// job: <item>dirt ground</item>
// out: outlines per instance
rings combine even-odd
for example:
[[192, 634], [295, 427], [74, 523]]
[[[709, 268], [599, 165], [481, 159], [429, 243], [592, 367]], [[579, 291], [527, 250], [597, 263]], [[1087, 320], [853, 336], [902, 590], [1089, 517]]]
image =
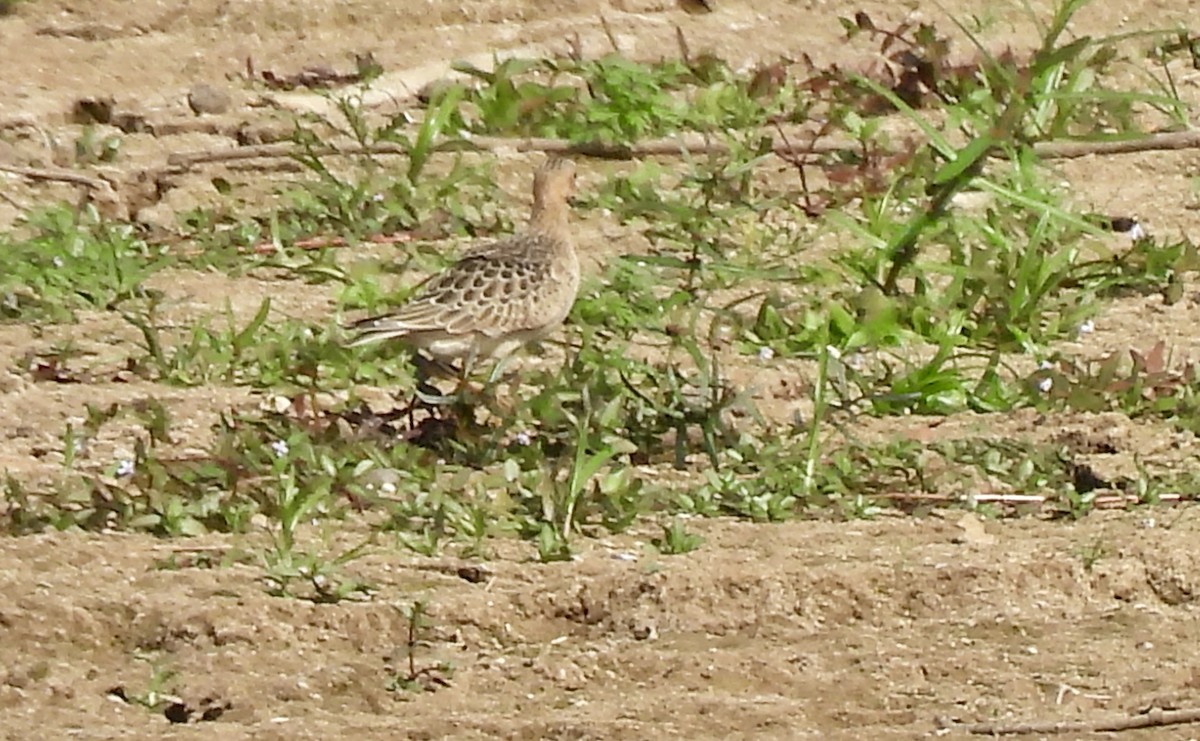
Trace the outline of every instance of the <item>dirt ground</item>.
[[[1076, 524], [1025, 519], [983, 523], [960, 512], [868, 522], [761, 525], [716, 520], [690, 524], [707, 542], [684, 557], [658, 557], [643, 546], [650, 532], [586, 543], [580, 559], [567, 564], [535, 564], [529, 544], [502, 541], [479, 573], [452, 559], [427, 559], [382, 546], [347, 568], [375, 588], [371, 601], [322, 605], [267, 596], [256, 569], [235, 557], [255, 539], [207, 537], [186, 544], [118, 534], [51, 534], [0, 540], [0, 730], [6, 738], [516, 738], [520, 739], [735, 738], [893, 739], [967, 736], [957, 724], [995, 720], [1070, 719], [1200, 706], [1200, 523], [1194, 510], [1148, 509], [1130, 513], [1097, 513]], [[451, 59], [564, 48], [577, 31], [587, 54], [608, 51], [599, 13], [604, 13], [625, 53], [646, 59], [674, 50], [677, 24], [693, 46], [745, 64], [806, 52], [822, 63], [848, 54], [837, 18], [863, 8], [882, 21], [917, 14], [951, 28], [933, 3], [720, 1], [715, 14], [687, 15], [669, 0], [356, 0], [185, 0], [27, 0], [0, 23], [0, 162], [33, 167], [73, 167], [73, 101], [104, 96], [160, 125], [160, 134], [127, 135], [119, 163], [92, 170], [115, 178], [180, 152], [233, 147], [228, 131], [312, 101], [283, 95], [269, 106], [235, 78], [251, 56], [258, 68], [291, 71], [317, 63], [349, 68], [354, 52], [372, 51], [399, 92], [441, 74]], [[221, 409], [260, 403], [247, 389], [175, 389], [134, 383], [63, 386], [30, 383], [17, 367], [26, 350], [70, 338], [101, 355], [132, 336], [86, 316], [80, 323], [34, 334], [25, 326], [0, 327], [0, 469], [35, 475], [53, 467], [65, 421], [83, 414], [84, 403], [158, 396], [183, 420], [185, 444], [199, 444]], [[1194, 151], [1079, 159], [1059, 166], [1080, 202], [1099, 212], [1138, 214], [1156, 233], [1198, 236], [1200, 157]], [[1130, 465], [1135, 452], [1181, 465], [1195, 464], [1194, 438], [1149, 424], [1116, 426], [1110, 417], [1043, 419], [962, 417], [939, 429], [986, 428], [1033, 436], [1073, 430], [1110, 436], [1115, 450], [1101, 465]], [[1147, 297], [1113, 303], [1087, 342], [1096, 355], [1164, 338], [1177, 358], [1200, 358], [1200, 303], [1194, 297], [1169, 308]], [[1075, 34], [1161, 28], [1196, 20], [1181, 0], [1121, 3], [1098, 0], [1078, 17]], [[388, 691], [387, 681], [406, 654], [404, 610], [418, 598], [429, 604], [429, 626], [416, 652], [418, 665], [449, 664], [448, 686], [423, 694]], [[177, 273], [167, 280], [174, 299], [251, 314], [271, 285]], [[212, 167], [179, 182], [161, 203], [121, 202], [126, 216], [162, 225], [176, 210], [217, 197], [206, 184], [216, 174], [249, 180], [252, 174]], [[1037, 37], [1017, 5], [947, 0], [945, 11], [989, 20], [985, 39], [1029, 48]], [[0, 226], [37, 204], [77, 196], [69, 185], [24, 183], [0, 173]], [[192, 711], [191, 724], [177, 724], [122, 699], [148, 691], [155, 668], [175, 672], [163, 686]], [[229, 90], [233, 107], [196, 125], [185, 95], [201, 81]], [[323, 309], [330, 295], [314, 289], [278, 297], [277, 308], [295, 316]], [[1195, 739], [1199, 726], [1122, 733], [1147, 739]], [[909, 418], [871, 432], [882, 435], [926, 435], [922, 420]], [[1200, 72], [1179, 80], [1185, 99], [1200, 103]], [[333, 544], [353, 545], [364, 533], [328, 533]]]

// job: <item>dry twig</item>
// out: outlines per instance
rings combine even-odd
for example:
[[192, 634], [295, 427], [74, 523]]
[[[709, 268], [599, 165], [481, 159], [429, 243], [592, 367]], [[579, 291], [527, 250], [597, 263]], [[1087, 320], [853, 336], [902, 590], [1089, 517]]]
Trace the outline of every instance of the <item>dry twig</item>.
[[0, 171], [15, 174], [33, 180], [63, 182], [86, 187], [93, 190], [107, 190], [111, 188], [108, 182], [101, 179], [89, 177], [69, 170], [57, 169], [33, 168], [0, 163]]
[[1036, 721], [1022, 722], [1008, 725], [992, 723], [986, 723], [969, 725], [964, 728], [968, 733], [980, 735], [1002, 735], [1088, 733], [1109, 732], [1162, 727], [1200, 722], [1200, 709], [1166, 710], [1152, 708], [1147, 712], [1130, 716], [1119, 716], [1087, 721]]
[[[723, 154], [729, 151], [728, 146], [707, 136], [694, 134], [624, 145], [595, 142], [575, 143], [560, 139], [540, 138], [474, 137], [467, 140], [467, 145], [481, 151], [511, 149], [520, 152], [538, 152], [579, 155], [604, 159], [626, 160], [648, 156], [675, 156], [683, 154]], [[1092, 142], [1072, 141], [1055, 141], [1039, 142], [1034, 145], [1035, 152], [1044, 159], [1068, 159], [1091, 155], [1109, 155], [1162, 150], [1200, 149], [1200, 130], [1157, 134], [1134, 140]], [[167, 158], [170, 165], [187, 167], [208, 163], [292, 156], [297, 150], [290, 142], [243, 147], [229, 150], [176, 153]], [[812, 155], [855, 149], [861, 144], [853, 141], [823, 140], [793, 143], [773, 138], [772, 149], [779, 156]], [[407, 152], [402, 145], [384, 142], [369, 146], [321, 147], [312, 150], [318, 156], [375, 154], [402, 155]]]
[[[915, 492], [890, 492], [873, 495], [878, 499], [896, 502], [917, 502], [944, 503], [950, 505], [966, 505], [986, 503], [1015, 506], [1020, 505], [1045, 505], [1051, 501], [1047, 497], [1039, 495], [1000, 493], [982, 493], [970, 495], [944, 494]], [[1095, 497], [1092, 503], [1095, 509], [1114, 509], [1145, 504], [1136, 494], [1104, 494]], [[1163, 505], [1177, 504], [1184, 501], [1184, 496], [1177, 493], [1166, 493], [1159, 496], [1156, 503]]]
[[[565, 140], [545, 138], [514, 138], [478, 136], [466, 140], [466, 148], [472, 147], [480, 151], [510, 149], [520, 152], [538, 152], [579, 155], [604, 159], [626, 160], [647, 156], [666, 156], [679, 155], [685, 152], [697, 154], [719, 154], [728, 152], [728, 146], [698, 134], [675, 138], [651, 140], [629, 145], [608, 144], [597, 142], [573, 143]], [[199, 164], [261, 158], [290, 157], [298, 151], [290, 142], [243, 147], [229, 150], [182, 153], [173, 154], [167, 159], [171, 165], [186, 167]], [[406, 155], [406, 149], [400, 144], [384, 142], [365, 147], [358, 145], [339, 147], [330, 146], [313, 148], [312, 153], [319, 156], [377, 154]], [[854, 142], [818, 142], [795, 147], [797, 153], [826, 153], [840, 151], [857, 146]], [[776, 147], [777, 152], [793, 151], [780, 142]], [[458, 151], [465, 147], [454, 147]]]
[[[297, 240], [291, 244], [294, 249], [311, 250], [348, 246], [350, 242], [342, 237], [324, 237], [318, 236], [305, 239]], [[389, 234], [379, 234], [365, 237], [360, 241], [367, 243], [384, 245], [405, 243], [413, 240], [413, 234], [405, 232]], [[272, 241], [264, 241], [251, 246], [247, 251], [261, 255], [273, 254], [279, 249]]]

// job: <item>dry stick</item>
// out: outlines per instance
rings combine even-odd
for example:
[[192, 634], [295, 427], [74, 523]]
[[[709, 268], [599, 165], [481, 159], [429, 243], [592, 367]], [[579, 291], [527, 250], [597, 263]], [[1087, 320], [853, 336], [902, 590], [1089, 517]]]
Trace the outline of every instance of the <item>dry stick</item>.
[[[350, 243], [344, 237], [312, 237], [293, 242], [292, 247], [296, 249], [311, 250], [348, 246]], [[413, 240], [413, 234], [405, 232], [374, 235], [360, 240], [365, 243], [385, 245], [405, 243]], [[265, 241], [256, 244], [249, 248], [250, 252], [261, 255], [274, 254], [278, 249], [272, 241]]]
[[21, 212], [28, 210], [28, 207], [19, 203], [13, 198], [2, 191], [0, 191], [0, 200], [4, 201]]
[[[653, 140], [630, 145], [618, 145], [596, 142], [574, 143], [565, 140], [542, 138], [480, 137], [467, 139], [467, 145], [482, 151], [490, 150], [511, 149], [520, 152], [538, 152], [581, 155], [603, 159], [627, 160], [645, 156], [666, 156], [679, 155], [685, 152], [699, 154], [721, 154], [729, 151], [725, 144], [697, 137], [684, 137], [677, 139]], [[174, 153], [168, 157], [169, 165], [186, 167], [199, 164], [266, 158], [290, 157], [297, 152], [295, 146], [289, 143], [278, 143], [211, 152]], [[343, 147], [315, 147], [310, 152], [317, 156], [340, 155], [387, 154], [405, 155], [407, 151], [403, 146], [393, 143], [379, 143], [369, 146], [354, 145]], [[791, 148], [781, 144], [775, 145], [775, 152], [818, 153], [832, 153], [856, 146], [853, 142], [818, 142], [814, 144]]]
[[106, 181], [86, 176], [69, 170], [34, 168], [11, 165], [0, 163], [0, 172], [7, 172], [31, 179], [36, 180], [63, 182], [87, 187], [94, 190], [103, 190], [111, 187]]
[[681, 58], [686, 66], [691, 67], [690, 50], [684, 32], [680, 26], [676, 24], [675, 29], [677, 43], [679, 47]]
[[776, 121], [774, 125], [782, 144], [790, 151], [786, 152], [780, 151], [776, 154], [797, 169], [803, 195], [805, 213], [811, 217], [815, 217], [818, 213], [813, 203], [807, 179], [806, 165], [808, 164], [807, 155], [813, 153], [811, 147], [821, 140], [822, 136], [826, 134], [831, 122], [826, 122], [814, 138], [810, 139], [810, 150], [802, 156], [791, 153], [792, 145], [780, 123]]
[[[974, 503], [992, 503], [1006, 505], [1045, 505], [1050, 503], [1046, 496], [1034, 495], [1006, 494], [998, 493], [983, 493], [965, 496], [917, 492], [888, 492], [872, 495], [878, 499], [895, 502], [928, 502], [958, 505], [970, 505]], [[1113, 509], [1146, 504], [1134, 494], [1098, 495], [1091, 504], [1097, 509]], [[1183, 494], [1161, 494], [1155, 504], [1162, 505], [1178, 504], [1185, 501]]]
[[223, 553], [232, 549], [232, 546], [226, 545], [186, 545], [164, 544], [154, 544], [150, 548], [160, 551], [167, 551], [171, 553]]
[[608, 21], [607, 17], [602, 12], [600, 15], [600, 21], [604, 32], [615, 54], [621, 55], [622, 53], [615, 34]]
[[[701, 136], [685, 136], [676, 138], [651, 140], [628, 145], [607, 144], [598, 142], [573, 143], [564, 140], [545, 138], [515, 138], [478, 136], [468, 139], [466, 144], [480, 150], [512, 149], [519, 152], [539, 152], [580, 155], [604, 159], [626, 160], [648, 156], [673, 156], [685, 153], [698, 154], [725, 154], [730, 150], [726, 144]], [[1052, 141], [1034, 143], [1034, 150], [1041, 157], [1047, 159], [1076, 158], [1093, 154], [1108, 155], [1152, 151], [1200, 148], [1200, 131], [1157, 134], [1133, 140], [1088, 142]], [[220, 151], [176, 153], [169, 156], [169, 165], [187, 167], [199, 164], [267, 158], [283, 158], [292, 156], [297, 150], [291, 143], [275, 143]], [[776, 140], [771, 147], [777, 155], [821, 154], [842, 151], [859, 146], [859, 142], [843, 141], [822, 141], [792, 144]], [[385, 142], [369, 146], [317, 147], [311, 151], [316, 155], [406, 154], [407, 150], [399, 144]]]
[[[292, 249], [307, 250], [315, 250], [350, 246], [350, 242], [342, 237], [336, 237], [314, 236], [309, 238], [298, 240], [291, 244]], [[366, 244], [387, 245], [404, 243], [414, 240], [414, 235], [410, 232], [399, 232], [390, 234], [378, 234], [363, 238], [360, 243]], [[240, 254], [270, 255], [276, 253], [279, 248], [273, 241], [267, 240], [239, 249]], [[201, 254], [205, 251], [200, 248], [196, 248], [183, 251], [179, 254], [184, 257], [193, 257]], [[174, 238], [169, 242], [157, 242], [159, 246], [179, 241]]]
[[1088, 142], [1076, 141], [1052, 141], [1035, 143], [1034, 150], [1041, 157], [1047, 159], [1070, 159], [1094, 154], [1109, 155], [1153, 151], [1191, 149], [1200, 148], [1200, 130], [1154, 134], [1147, 137], [1138, 139]]
[[1046, 734], [1069, 733], [1090, 733], [1129, 730], [1200, 722], [1200, 709], [1191, 709], [1168, 711], [1155, 708], [1143, 714], [1088, 721], [1037, 721], [1006, 725], [987, 723], [966, 726], [964, 730], [972, 734], [989, 735]]

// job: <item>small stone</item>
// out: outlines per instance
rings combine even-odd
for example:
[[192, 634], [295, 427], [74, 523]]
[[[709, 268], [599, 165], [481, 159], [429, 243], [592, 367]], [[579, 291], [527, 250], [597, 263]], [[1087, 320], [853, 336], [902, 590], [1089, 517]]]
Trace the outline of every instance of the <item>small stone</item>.
[[428, 105], [439, 100], [449, 91], [459, 84], [455, 80], [448, 78], [439, 78], [430, 81], [419, 88], [416, 95], [419, 102], [425, 105]]
[[987, 532], [983, 523], [975, 514], [967, 512], [957, 523], [962, 530], [961, 536], [955, 538], [953, 542], [970, 545], [985, 546], [995, 545], [997, 537]]
[[650, 624], [635, 626], [632, 631], [634, 639], [639, 641], [654, 640], [658, 638], [658, 633], [655, 626]]
[[359, 476], [358, 483], [368, 489], [383, 491], [388, 488], [393, 495], [403, 479], [403, 475], [399, 470], [392, 468], [372, 468]]
[[491, 575], [489, 571], [478, 566], [471, 565], [459, 567], [456, 572], [457, 576], [467, 582], [473, 584], [478, 584], [487, 580]]
[[226, 112], [231, 104], [231, 98], [228, 92], [204, 83], [199, 83], [190, 90], [187, 97], [187, 101], [190, 108], [197, 116], [207, 114], [221, 114]]
[[120, 112], [113, 115], [111, 121], [112, 125], [118, 128], [125, 133], [153, 133], [153, 125], [147, 121], [144, 115], [130, 112]]

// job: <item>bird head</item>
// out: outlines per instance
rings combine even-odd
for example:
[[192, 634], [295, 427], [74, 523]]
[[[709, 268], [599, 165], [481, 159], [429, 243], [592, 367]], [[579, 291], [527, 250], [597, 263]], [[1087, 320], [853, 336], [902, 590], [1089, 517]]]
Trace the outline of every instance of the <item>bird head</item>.
[[565, 158], [552, 156], [545, 161], [537, 171], [534, 181], [534, 202], [544, 207], [552, 207], [565, 204], [569, 204], [576, 191], [576, 165], [572, 160]]

